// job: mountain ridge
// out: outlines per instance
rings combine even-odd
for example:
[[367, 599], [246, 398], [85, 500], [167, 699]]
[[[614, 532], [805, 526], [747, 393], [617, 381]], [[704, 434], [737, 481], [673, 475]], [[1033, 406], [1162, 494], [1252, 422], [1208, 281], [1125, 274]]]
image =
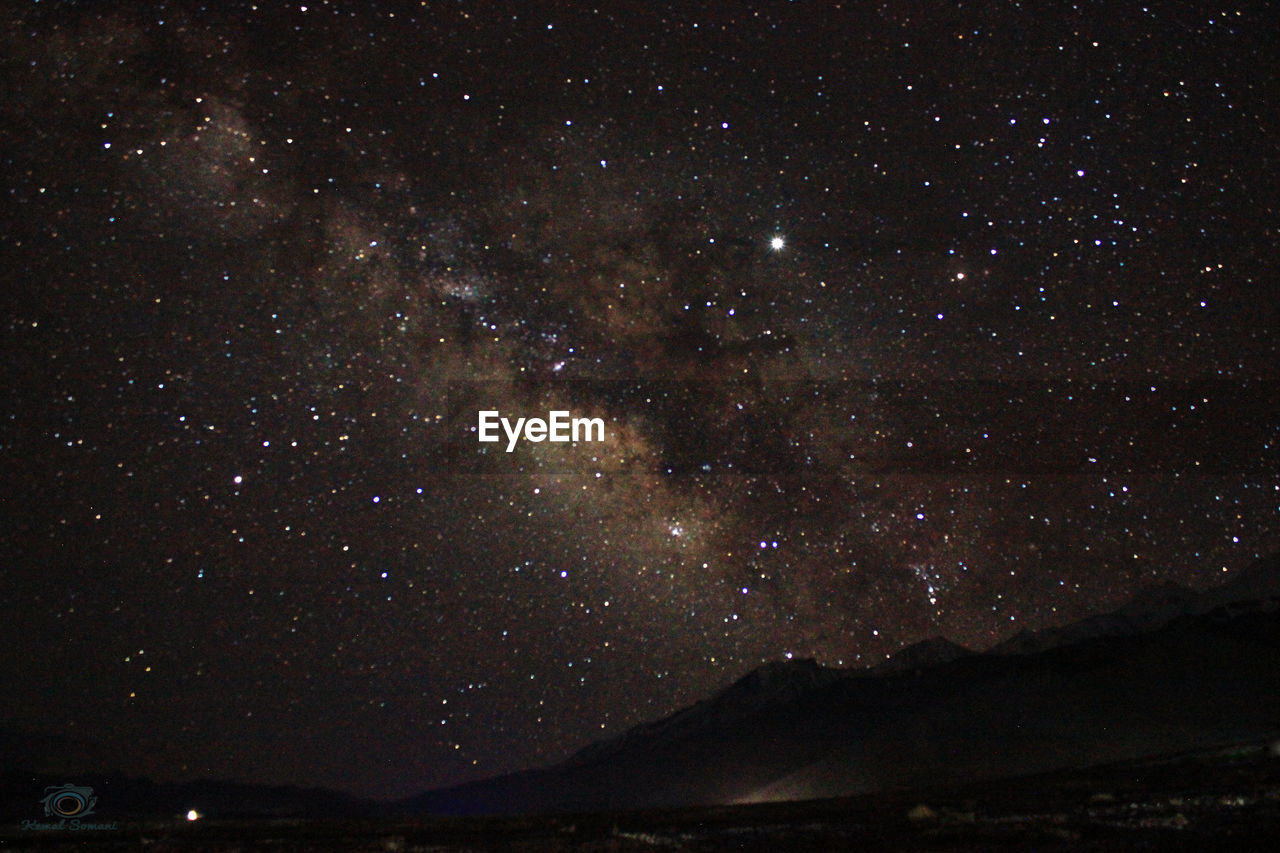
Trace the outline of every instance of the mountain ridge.
[[750, 672], [713, 695], [660, 720], [636, 726], [615, 738], [588, 746], [556, 765], [424, 794], [403, 803], [410, 812], [494, 812], [656, 807], [830, 797], [945, 780], [990, 779], [1195, 748], [1241, 736], [1271, 736], [1280, 724], [1280, 556], [1257, 561], [1223, 587], [1197, 592], [1167, 584], [1143, 591], [1117, 610], [1001, 643], [986, 652], [972, 652], [941, 637], [905, 647], [883, 663], [864, 669], [830, 669], [811, 659], [771, 662]]

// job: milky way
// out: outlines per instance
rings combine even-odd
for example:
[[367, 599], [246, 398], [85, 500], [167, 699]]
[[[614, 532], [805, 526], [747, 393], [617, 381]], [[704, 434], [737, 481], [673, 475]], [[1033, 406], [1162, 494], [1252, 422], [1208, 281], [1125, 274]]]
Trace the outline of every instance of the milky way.
[[[6, 403], [0, 445], [5, 483], [3, 713], [12, 730], [75, 738], [104, 765], [163, 778], [223, 777], [325, 786], [385, 797], [544, 763], [695, 701], [766, 661], [810, 656], [829, 666], [868, 666], [906, 644], [939, 634], [974, 648], [1113, 607], [1149, 583], [1209, 586], [1280, 545], [1280, 422], [1276, 410], [1275, 52], [1266, 35], [1274, 7], [1090, 3], [1051, 13], [997, 2], [973, 10], [920, 4], [749, 4], [710, 12], [693, 4], [429, 4], [405, 10], [319, 2], [315, 5], [171, 4], [149, 15], [34, 2], [12, 9], [2, 31]], [[604, 442], [481, 444], [476, 433], [481, 409], [528, 418], [559, 409], [606, 422]]]

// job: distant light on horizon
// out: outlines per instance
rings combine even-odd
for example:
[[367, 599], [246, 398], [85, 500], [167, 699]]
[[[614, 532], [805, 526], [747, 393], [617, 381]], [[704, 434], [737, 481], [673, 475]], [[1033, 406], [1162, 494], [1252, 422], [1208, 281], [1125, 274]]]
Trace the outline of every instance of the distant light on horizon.
[[204, 816], [195, 809], [191, 809], [186, 813], [186, 817], [187, 821], [193, 822], [200, 819]]

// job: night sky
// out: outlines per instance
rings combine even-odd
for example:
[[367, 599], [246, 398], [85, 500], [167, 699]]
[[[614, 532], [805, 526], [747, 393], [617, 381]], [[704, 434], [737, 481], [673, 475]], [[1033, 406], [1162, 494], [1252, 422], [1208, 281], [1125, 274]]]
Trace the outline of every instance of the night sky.
[[[810, 656], [829, 666], [869, 666], [909, 643], [940, 634], [972, 648], [1114, 608], [1148, 584], [1211, 587], [1280, 545], [1277, 55], [1274, 4], [1128, 3], [352, 3], [6, 4], [0, 48], [4, 403], [0, 416], [0, 678], [3, 727], [82, 740], [89, 760], [162, 779], [213, 777], [331, 787], [382, 798], [547, 763], [704, 697], [765, 662]], [[604, 442], [480, 444], [477, 412], [493, 408], [514, 419], [560, 410], [605, 420]]]

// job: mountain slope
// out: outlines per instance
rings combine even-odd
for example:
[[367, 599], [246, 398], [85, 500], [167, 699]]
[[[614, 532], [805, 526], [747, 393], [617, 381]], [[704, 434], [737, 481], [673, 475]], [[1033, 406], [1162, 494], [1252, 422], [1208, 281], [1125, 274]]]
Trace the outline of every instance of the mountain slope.
[[812, 661], [777, 662], [752, 672], [718, 694], [668, 718], [591, 747], [557, 766], [425, 794], [402, 805], [413, 812], [520, 812], [633, 808], [814, 798], [1026, 774], [1183, 751], [1280, 733], [1280, 560], [1271, 559], [1251, 568], [1227, 587], [1199, 594], [1168, 588], [1145, 594], [1116, 612], [1031, 637], [1019, 647], [1006, 644], [986, 654], [973, 654], [942, 640], [925, 641], [873, 670], [826, 670]]

